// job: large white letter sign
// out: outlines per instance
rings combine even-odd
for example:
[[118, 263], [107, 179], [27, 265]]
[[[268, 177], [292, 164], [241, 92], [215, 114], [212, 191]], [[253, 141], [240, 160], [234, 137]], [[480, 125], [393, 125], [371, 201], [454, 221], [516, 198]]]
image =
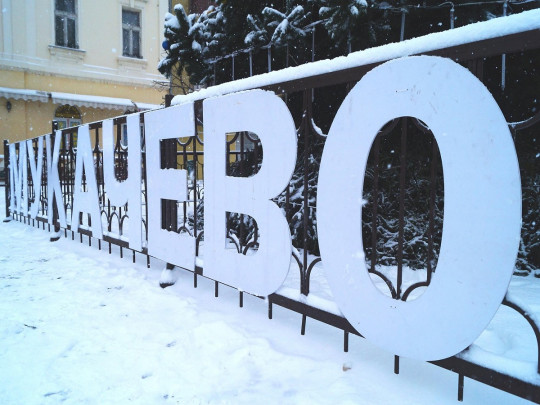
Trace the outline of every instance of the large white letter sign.
[[34, 201], [30, 208], [30, 217], [36, 219], [39, 208], [41, 197], [41, 180], [43, 164], [43, 137], [38, 137], [37, 140], [38, 149], [37, 152], [37, 163], [35, 160], [33, 144], [31, 139], [26, 141], [29, 163], [31, 171], [33, 185], [34, 195]]
[[[293, 172], [296, 158], [296, 134], [294, 122], [284, 102], [272, 92], [254, 90], [204, 100], [205, 167], [204, 275], [253, 294], [266, 296], [274, 292], [281, 286], [287, 275], [291, 256], [291, 236], [286, 220], [278, 206], [270, 200], [279, 194], [289, 182]], [[260, 139], [264, 154], [262, 166], [257, 174], [248, 178], [226, 177], [226, 133], [248, 131], [255, 133]], [[260, 234], [260, 246], [256, 254], [248, 256], [242, 255], [231, 249], [226, 249], [226, 211], [250, 215], [257, 223]]]
[[[450, 60], [436, 57], [421, 56], [394, 60], [373, 69], [353, 88], [340, 107], [329, 132], [320, 169], [317, 203], [319, 242], [326, 274], [338, 305], [345, 316], [358, 331], [374, 343], [396, 354], [423, 360], [436, 360], [454, 355], [472, 343], [488, 324], [504, 298], [514, 267], [520, 235], [521, 210], [520, 177], [516, 153], [506, 122], [498, 106], [484, 85], [467, 70]], [[439, 146], [444, 174], [444, 214], [442, 242], [436, 273], [423, 295], [411, 302], [395, 300], [382, 294], [371, 282], [364, 260], [361, 229], [363, 180], [370, 148], [380, 128], [390, 120], [404, 116], [417, 117], [430, 127]]]
[[16, 191], [18, 187], [18, 212], [23, 215], [28, 215], [28, 175], [27, 150], [25, 142], [21, 142], [19, 145], [19, 178], [16, 184]]
[[54, 151], [51, 147], [50, 134], [46, 135], [47, 170], [48, 178], [48, 193], [47, 197], [48, 205], [48, 223], [53, 225], [53, 206], [55, 200], [58, 214], [58, 219], [61, 227], [67, 228], [66, 215], [64, 207], [62, 192], [59, 178], [58, 167], [60, 146], [62, 135], [61, 131], [57, 130], [55, 135], [54, 146]]
[[128, 151], [128, 175], [126, 180], [122, 182], [117, 181], [114, 171], [115, 165], [115, 156], [114, 152], [116, 136], [113, 131], [113, 119], [103, 121], [102, 127], [103, 145], [103, 163], [105, 187], [107, 192], [107, 196], [113, 206], [119, 207], [128, 204], [129, 226], [129, 248], [140, 251], [142, 250], [141, 213], [141, 147], [140, 118], [139, 114], [131, 114], [126, 117], [127, 123]]
[[18, 211], [17, 205], [19, 204], [20, 195], [18, 194], [20, 190], [20, 186], [18, 186], [20, 179], [17, 160], [16, 148], [16, 144], [9, 144], [9, 164], [10, 172], [9, 170], [10, 180], [10, 210], [14, 212]]
[[187, 171], [178, 169], [161, 169], [161, 156], [160, 141], [164, 139], [175, 139], [181, 137], [195, 136], [194, 104], [190, 103], [184, 105], [153, 111], [145, 115], [146, 159], [147, 168], [148, 206], [148, 251], [150, 255], [157, 257], [167, 262], [193, 271], [195, 267], [195, 238], [185, 233], [179, 234], [161, 228], [162, 220], [161, 203], [162, 199], [181, 201], [188, 201], [187, 188]]
[[18, 163], [15, 144], [10, 144], [10, 180], [11, 184], [10, 189], [11, 196], [10, 203], [11, 209], [22, 215], [28, 215], [28, 195], [27, 162], [26, 145], [24, 141], [19, 144], [19, 148]]
[[[90, 214], [92, 237], [102, 239], [102, 226], [97, 183], [95, 173], [95, 168], [88, 124], [78, 127], [77, 149], [74, 188], [73, 205], [72, 218], [71, 223], [72, 231], [78, 232], [80, 225], [79, 220], [80, 214]], [[86, 191], [83, 190], [82, 180], [83, 174], [83, 167], [86, 178]]]

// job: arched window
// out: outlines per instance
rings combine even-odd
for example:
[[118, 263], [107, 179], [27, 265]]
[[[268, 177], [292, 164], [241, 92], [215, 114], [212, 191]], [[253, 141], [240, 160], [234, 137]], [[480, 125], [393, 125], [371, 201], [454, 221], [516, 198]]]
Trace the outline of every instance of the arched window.
[[61, 106], [56, 109], [55, 114], [54, 120], [58, 122], [59, 129], [63, 129], [82, 124], [81, 114], [79, 110], [75, 106], [71, 106], [66, 104]]

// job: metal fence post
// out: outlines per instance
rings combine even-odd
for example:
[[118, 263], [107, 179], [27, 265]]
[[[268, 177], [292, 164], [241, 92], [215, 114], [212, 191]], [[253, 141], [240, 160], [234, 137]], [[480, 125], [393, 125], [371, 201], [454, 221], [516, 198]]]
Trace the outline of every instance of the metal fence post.
[[10, 213], [10, 168], [9, 163], [10, 159], [9, 150], [9, 145], [8, 140], [4, 140], [4, 163], [5, 173], [6, 177], [4, 182], [5, 192], [5, 212], [6, 216], [3, 222], [8, 222], [11, 220]]

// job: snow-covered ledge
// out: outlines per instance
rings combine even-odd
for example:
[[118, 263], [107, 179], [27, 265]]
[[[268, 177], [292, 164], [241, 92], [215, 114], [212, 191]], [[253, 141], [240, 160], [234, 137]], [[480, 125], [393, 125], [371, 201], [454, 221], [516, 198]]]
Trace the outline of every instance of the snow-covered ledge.
[[119, 2], [123, 5], [133, 8], [137, 8], [135, 7], [141, 8], [149, 1], [147, 0], [119, 0]]
[[87, 51], [80, 49], [70, 48], [54, 45], [48, 45], [50, 55], [55, 59], [59, 61], [66, 62], [73, 62], [77, 63], [83, 61]]
[[48, 102], [49, 97], [49, 93], [42, 91], [26, 89], [20, 89], [0, 87], [0, 97], [5, 97], [3, 98], [9, 99], [29, 101], [36, 101], [45, 103]]
[[148, 63], [146, 59], [141, 59], [129, 57], [121, 56], [117, 56], [118, 66], [121, 68], [135, 70], [146, 70]]

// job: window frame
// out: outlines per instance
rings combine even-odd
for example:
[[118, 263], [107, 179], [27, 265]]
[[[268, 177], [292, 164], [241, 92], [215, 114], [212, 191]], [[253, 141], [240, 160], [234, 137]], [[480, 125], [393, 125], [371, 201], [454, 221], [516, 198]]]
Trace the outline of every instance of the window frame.
[[[55, 45], [58, 46], [71, 49], [79, 49], [78, 32], [78, 4], [77, 0], [72, 0], [74, 7], [73, 6], [74, 12], [65, 11], [57, 9], [57, 0], [53, 0], [54, 14], [53, 26], [54, 26]], [[69, 37], [68, 20], [74, 21], [74, 39], [73, 37], [74, 46], [69, 46]], [[63, 20], [62, 27], [62, 36], [61, 41], [58, 37], [57, 20], [58, 17]]]
[[[124, 7], [122, 7], [121, 12], [121, 26], [122, 56], [128, 58], [143, 59], [142, 50], [142, 9], [135, 9]], [[133, 13], [138, 14], [139, 18], [139, 25], [137, 26], [130, 24], [124, 23], [124, 12]], [[138, 54], [134, 54], [133, 50], [134, 46], [133, 33], [138, 32]], [[128, 30], [128, 49], [127, 54], [124, 48], [124, 30]]]
[[[255, 149], [256, 141], [251, 140], [249, 137], [254, 137], [258, 138], [257, 135], [248, 131], [250, 133], [246, 134], [239, 134], [238, 137], [235, 142], [235, 150], [239, 152], [241, 151], [241, 147], [242, 143], [241, 139], [243, 136], [244, 140], [244, 152], [250, 152], [254, 150]], [[239, 131], [242, 132], [244, 131]]]
[[[82, 125], [82, 114], [79, 108], [76, 106], [68, 104], [63, 104], [56, 108], [54, 112], [53, 120], [58, 122], [58, 129], [60, 130], [70, 128], [77, 126]], [[63, 139], [63, 146], [68, 149], [70, 148], [70, 139], [68, 134]], [[78, 133], [73, 133], [73, 148], [76, 149], [77, 145], [77, 139]], [[78, 114], [78, 116], [74, 115]]]
[[[122, 123], [121, 126], [121, 130], [120, 145], [123, 150], [125, 150], [128, 148], [127, 127], [127, 123]], [[144, 125], [142, 122], [140, 125], [141, 143], [141, 145], [143, 145], [144, 137]]]

